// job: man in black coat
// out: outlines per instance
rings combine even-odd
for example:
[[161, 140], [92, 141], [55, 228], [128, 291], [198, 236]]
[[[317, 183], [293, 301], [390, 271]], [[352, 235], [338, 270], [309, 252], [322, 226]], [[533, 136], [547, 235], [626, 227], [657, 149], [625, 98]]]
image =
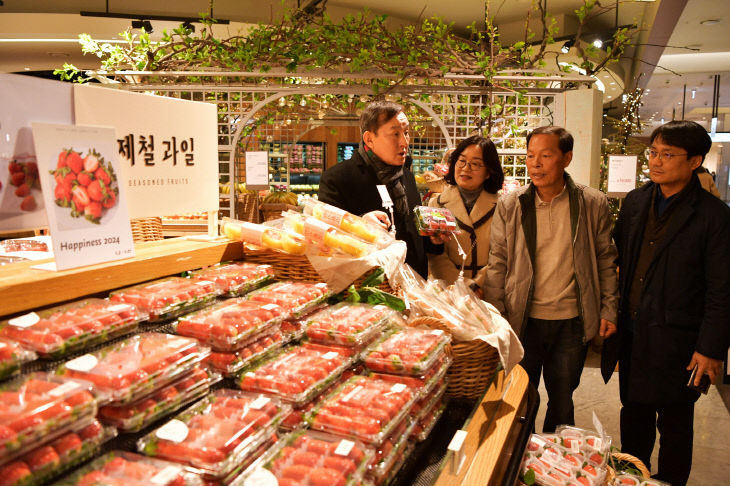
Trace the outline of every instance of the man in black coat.
[[367, 105], [360, 118], [362, 141], [359, 148], [351, 158], [326, 170], [321, 177], [318, 196], [319, 200], [376, 222], [388, 230], [391, 220], [383, 210], [383, 202], [377, 186], [385, 187], [393, 205], [393, 216], [397, 239], [405, 241], [407, 245], [406, 263], [426, 279], [428, 271], [425, 248], [427, 238], [419, 236], [411, 210], [421, 202], [414, 177], [410, 170], [411, 161], [408, 155], [409, 137], [409, 123], [401, 105], [392, 102], [378, 101]]
[[651, 182], [629, 193], [621, 209], [613, 234], [618, 251], [620, 297], [617, 334], [605, 342], [602, 366], [604, 378], [608, 381], [618, 360], [621, 398], [621, 438], [622, 450], [636, 456], [649, 466], [658, 427], [660, 444], [657, 478], [678, 486], [685, 485], [691, 471], [694, 405], [700, 394], [688, 387], [692, 368], [697, 368], [694, 384], [706, 373], [713, 382], [721, 374], [722, 362], [730, 344], [730, 209], [721, 201], [702, 189], [696, 173], [711, 146], [711, 139], [700, 125], [687, 121], [673, 121], [656, 129], [651, 135], [648, 153]]

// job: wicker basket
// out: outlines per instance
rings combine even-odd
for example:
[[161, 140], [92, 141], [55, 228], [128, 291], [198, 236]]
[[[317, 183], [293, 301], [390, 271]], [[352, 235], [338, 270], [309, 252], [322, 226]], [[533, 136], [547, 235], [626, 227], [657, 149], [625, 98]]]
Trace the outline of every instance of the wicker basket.
[[[446, 392], [448, 396], [473, 399], [481, 397], [486, 391], [494, 377], [499, 365], [499, 356], [497, 350], [493, 347], [481, 340], [475, 340], [464, 342], [452, 342], [451, 346], [452, 362], [447, 374], [449, 380], [448, 387]], [[447, 326], [439, 319], [431, 317], [419, 317], [410, 322], [410, 326], [425, 326], [450, 332]]]
[[[641, 475], [644, 479], [650, 479], [650, 472], [640, 459], [625, 453], [619, 453], [615, 452], [611, 455], [614, 460], [617, 460], [631, 463], [634, 466], [640, 471]], [[610, 486], [616, 476], [616, 471], [610, 465], [607, 469], [606, 477], [604, 482], [604, 486]], [[518, 479], [516, 484], [520, 486], [527, 486], [523, 482]]]
[[[306, 256], [302, 255], [291, 255], [267, 249], [259, 250], [253, 250], [244, 247], [245, 251], [244, 260], [254, 263], [271, 265], [273, 268], [278, 279], [293, 280], [320, 281], [321, 277], [312, 266]], [[395, 294], [394, 290], [390, 285], [386, 277], [378, 287], [382, 291]], [[372, 271], [368, 271], [360, 277], [354, 281], [356, 288]]]
[[163, 239], [162, 226], [162, 221], [160, 217], [149, 217], [145, 218], [139, 218], [130, 220], [131, 227], [132, 231], [133, 241], [136, 242], [155, 241]]
[[265, 203], [260, 205], [263, 221], [267, 221], [275, 219], [281, 218], [281, 213], [290, 210], [302, 212], [302, 208], [298, 206], [294, 206], [289, 204], [283, 203]]
[[236, 216], [238, 220], [256, 223], [259, 221], [259, 201], [258, 194], [254, 193], [243, 193], [237, 195], [236, 212]]

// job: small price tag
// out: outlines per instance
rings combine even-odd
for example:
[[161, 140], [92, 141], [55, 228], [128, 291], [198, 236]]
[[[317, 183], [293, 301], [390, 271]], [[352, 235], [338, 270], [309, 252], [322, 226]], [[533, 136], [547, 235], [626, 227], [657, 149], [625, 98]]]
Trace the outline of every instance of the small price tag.
[[30, 327], [40, 321], [40, 317], [34, 312], [33, 312], [11, 319], [7, 322], [11, 325], [15, 327], [24, 328]]
[[263, 246], [263, 239], [264, 233], [267, 228], [263, 226], [251, 223], [245, 222], [240, 222], [241, 232], [241, 239], [242, 241], [260, 246]]
[[331, 226], [313, 217], [310, 217], [304, 220], [304, 236], [307, 241], [311, 241], [322, 246], [325, 240], [325, 236], [332, 228]]
[[189, 432], [186, 424], [178, 419], [173, 419], [158, 429], [155, 434], [157, 438], [175, 443], [179, 443], [185, 440]]
[[108, 311], [116, 313], [131, 310], [133, 305], [129, 304], [122, 303], [120, 304], [116, 304], [111, 306], [107, 308]]
[[59, 397], [65, 395], [70, 392], [80, 387], [79, 383], [73, 382], [67, 382], [53, 389], [48, 392], [51, 396], [55, 397]]
[[327, 288], [327, 284], [322, 282], [315, 284], [315, 287], [320, 288], [326, 289]]
[[334, 351], [331, 351], [326, 353], [321, 357], [324, 359], [331, 360], [336, 358], [341, 355], [338, 353]]
[[537, 445], [541, 448], [545, 446], [546, 445], [546, 441], [541, 437], [537, 435], [533, 435], [531, 440]]
[[262, 306], [262, 309], [267, 310], [274, 310], [279, 308], [279, 306], [275, 304], [273, 304], [269, 303], [271, 304], [266, 304]]
[[95, 355], [87, 354], [66, 362], [66, 368], [73, 371], [84, 372], [90, 371], [95, 368], [98, 364], [98, 360]]
[[164, 486], [168, 484], [180, 474], [181, 468], [177, 466], [170, 465], [165, 467], [152, 477], [150, 481], [152, 484]]
[[254, 377], [256, 376], [254, 372], [248, 372], [244, 374], [246, 375], [244, 376], [249, 377]]
[[342, 402], [346, 403], [347, 402], [348, 402], [361, 391], [362, 391], [363, 387], [360, 385], [358, 385], [346, 395], [342, 398]]
[[405, 384], [401, 383], [396, 383], [391, 387], [391, 391], [395, 393], [400, 393], [406, 390], [407, 386]]
[[391, 198], [385, 185], [375, 185], [380, 195], [382, 202], [382, 206], [387, 209], [393, 207], [393, 202]]
[[271, 472], [264, 468], [257, 469], [246, 478], [242, 486], [278, 486], [278, 481], [274, 475]]
[[572, 442], [571, 440], [570, 448], [571, 452], [579, 452], [580, 450], [580, 446], [579, 441], [575, 440], [573, 440]]
[[444, 331], [440, 330], [432, 330], [431, 333], [433, 335], [440, 336], [444, 334]]
[[328, 205], [324, 205], [322, 209], [322, 215], [321, 219], [326, 223], [335, 227], [340, 227], [342, 221], [346, 214], [346, 211], [336, 207]]
[[353, 448], [355, 444], [351, 440], [342, 439], [335, 450], [336, 455], [344, 456], [348, 456]]
[[210, 286], [214, 285], [214, 282], [209, 281], [205, 280], [200, 280], [195, 282], [195, 284], [202, 286]]
[[255, 410], [259, 410], [269, 403], [270, 402], [270, 398], [263, 396], [261, 396], [257, 398], [250, 404], [250, 408]]

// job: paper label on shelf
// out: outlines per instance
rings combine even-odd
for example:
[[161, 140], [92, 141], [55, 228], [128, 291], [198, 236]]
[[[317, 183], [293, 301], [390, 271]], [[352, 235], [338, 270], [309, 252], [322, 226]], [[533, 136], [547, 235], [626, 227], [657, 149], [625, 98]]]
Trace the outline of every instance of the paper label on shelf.
[[8, 323], [14, 327], [25, 328], [30, 327], [39, 322], [40, 318], [34, 311], [30, 313], [26, 314], [9, 320]]
[[341, 355], [340, 354], [334, 351], [329, 351], [322, 356], [323, 359], [331, 360], [336, 358]]
[[251, 223], [244, 222], [240, 222], [241, 234], [241, 239], [242, 241], [260, 246], [263, 246], [263, 239], [264, 233], [268, 228], [263, 226]]
[[80, 387], [80, 384], [73, 382], [67, 382], [53, 389], [48, 392], [50, 396], [59, 397], [65, 395], [70, 392]]
[[464, 442], [467, 436], [467, 432], [464, 430], [457, 430], [447, 448], [450, 451], [458, 452], [461, 451]]
[[271, 472], [264, 468], [257, 469], [250, 475], [245, 479], [243, 486], [278, 486], [278, 481], [274, 475]]
[[341, 226], [342, 221], [348, 212], [334, 206], [326, 205], [322, 206], [322, 212], [321, 217], [322, 221], [328, 224], [338, 228]]
[[341, 401], [344, 403], [348, 402], [359, 393], [364, 389], [361, 385], [357, 385], [356, 387], [343, 397]]
[[179, 443], [185, 440], [189, 432], [186, 424], [178, 419], [173, 419], [158, 429], [156, 433], [156, 437], [162, 440], [166, 440], [175, 443]]
[[259, 410], [269, 403], [270, 402], [270, 398], [263, 396], [261, 396], [257, 398], [250, 404], [250, 408], [255, 410]]
[[354, 442], [349, 440], [344, 439], [340, 441], [334, 453], [337, 455], [344, 456], [348, 456], [352, 450], [354, 446]]
[[332, 228], [327, 224], [315, 218], [310, 217], [305, 219], [304, 224], [304, 236], [307, 241], [315, 243], [319, 245], [324, 245], [326, 235]]
[[400, 393], [406, 390], [407, 386], [405, 384], [401, 383], [396, 383], [391, 387], [391, 391], [395, 393]]
[[171, 465], [165, 467], [152, 477], [149, 481], [153, 484], [163, 486], [168, 484], [180, 474], [182, 470], [180, 467]]
[[95, 355], [89, 354], [84, 355], [69, 361], [66, 364], [66, 368], [73, 371], [84, 372], [90, 371], [95, 368], [98, 364], [98, 360]]
[[266, 304], [262, 306], [262, 309], [267, 310], [274, 310], [279, 308], [279, 306], [275, 304]]

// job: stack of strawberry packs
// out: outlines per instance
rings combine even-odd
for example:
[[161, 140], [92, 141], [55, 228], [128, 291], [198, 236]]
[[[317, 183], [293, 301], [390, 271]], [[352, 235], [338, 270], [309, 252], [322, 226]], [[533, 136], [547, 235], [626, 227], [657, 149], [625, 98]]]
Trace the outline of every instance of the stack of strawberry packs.
[[594, 432], [570, 426], [559, 426], [555, 434], [532, 435], [527, 446], [527, 450], [523, 459], [522, 472], [524, 478], [533, 477], [536, 484], [547, 486], [596, 486], [603, 485], [606, 477], [607, 463], [610, 454], [611, 438], [607, 436], [601, 436]]

